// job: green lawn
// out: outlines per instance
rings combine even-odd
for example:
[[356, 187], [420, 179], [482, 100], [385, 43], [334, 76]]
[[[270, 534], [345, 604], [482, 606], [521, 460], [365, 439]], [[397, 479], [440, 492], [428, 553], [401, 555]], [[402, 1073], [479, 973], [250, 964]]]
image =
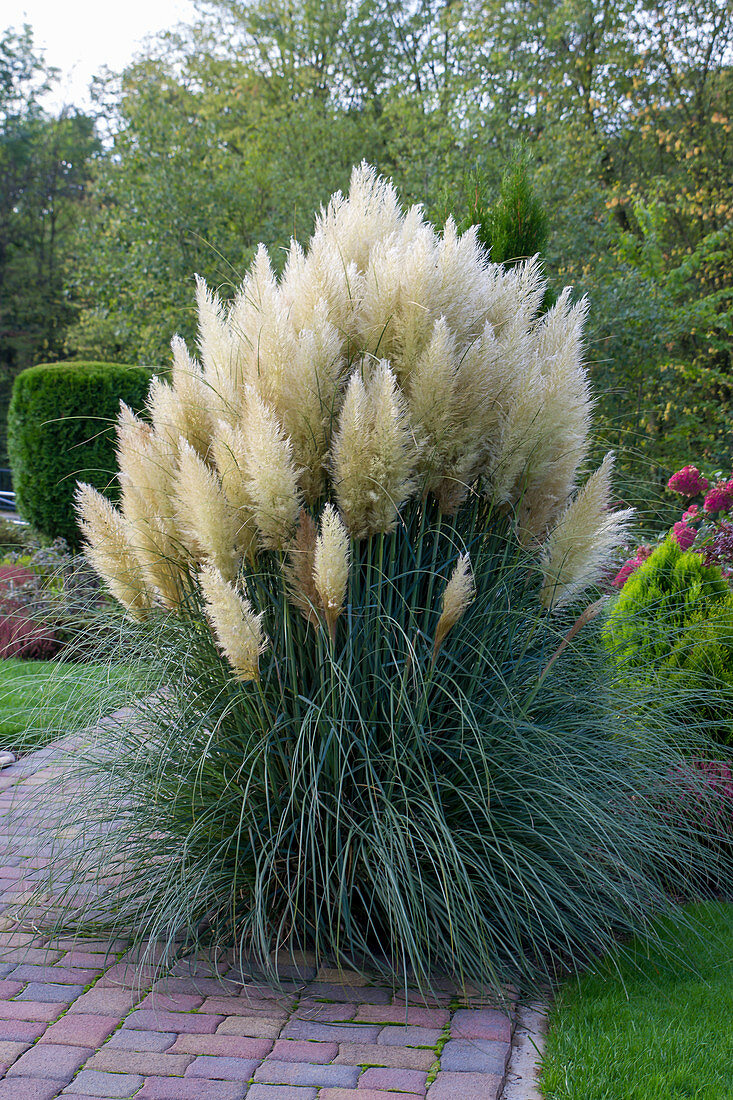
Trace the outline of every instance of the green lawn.
[[107, 665], [59, 663], [52, 661], [23, 661], [9, 658], [0, 660], [0, 749], [28, 751], [65, 732], [69, 713], [89, 710], [92, 717], [107, 697], [111, 702], [110, 709], [114, 709], [113, 698], [127, 674], [126, 669]]
[[639, 943], [630, 946], [635, 963], [618, 953], [579, 981], [568, 984], [561, 992], [552, 1012], [542, 1082], [546, 1100], [733, 1100], [733, 905], [712, 902], [690, 907], [686, 914], [696, 925], [693, 931], [680, 923], [662, 925], [665, 930], [673, 929], [680, 937], [675, 958], [655, 949], [647, 954]]

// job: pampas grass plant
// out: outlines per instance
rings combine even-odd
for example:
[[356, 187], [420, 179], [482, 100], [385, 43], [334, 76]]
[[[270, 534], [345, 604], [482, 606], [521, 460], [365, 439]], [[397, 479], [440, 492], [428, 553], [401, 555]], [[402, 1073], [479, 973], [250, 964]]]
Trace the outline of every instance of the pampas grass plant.
[[[303, 947], [340, 964], [365, 965], [427, 986], [437, 971], [478, 983], [548, 976], [563, 960], [588, 958], [621, 933], [643, 930], [650, 909], [662, 905], [671, 849], [694, 876], [700, 858], [696, 841], [654, 808], [677, 757], [639, 700], [616, 690], [585, 609], [630, 516], [610, 509], [612, 456], [583, 483], [593, 402], [582, 361], [585, 302], [573, 303], [569, 290], [540, 318], [545, 285], [536, 259], [507, 270], [491, 264], [472, 230], [459, 236], [450, 220], [439, 234], [416, 207], [404, 212], [391, 185], [364, 164], [354, 171], [348, 198], [337, 193], [319, 216], [308, 249], [293, 242], [279, 283], [261, 246], [238, 294], [227, 307], [200, 280], [198, 359], [176, 337], [172, 378], [151, 385], [148, 422], [122, 410], [117, 431], [122, 505], [114, 510], [87, 486], [78, 490], [79, 513], [90, 559], [131, 618], [125, 645], [136, 647], [147, 685], [82, 760], [87, 792], [73, 882], [97, 880], [100, 895], [80, 910], [73, 887], [66, 912], [77, 924], [130, 931], [161, 944], [163, 960], [182, 942], [230, 945], [271, 973], [278, 956]], [[111, 889], [103, 885], [110, 866], [121, 870]]]

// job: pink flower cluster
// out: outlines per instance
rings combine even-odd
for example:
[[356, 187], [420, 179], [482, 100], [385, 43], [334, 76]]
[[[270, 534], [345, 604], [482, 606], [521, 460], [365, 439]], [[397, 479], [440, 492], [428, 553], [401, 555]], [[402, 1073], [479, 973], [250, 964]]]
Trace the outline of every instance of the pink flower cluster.
[[703, 503], [703, 509], [707, 513], [729, 512], [733, 507], [733, 478], [723, 482], [718, 482], [716, 485], [706, 496]]
[[684, 519], [675, 523], [672, 529], [672, 536], [683, 551], [689, 550], [693, 545], [697, 536], [697, 530], [689, 525]]
[[[712, 488], [708, 479], [694, 465], [688, 465], [676, 472], [668, 481], [667, 488], [687, 499], [688, 505], [681, 518], [673, 526], [669, 534], [684, 552], [691, 550], [701, 555], [706, 566], [717, 566], [733, 584], [733, 473], [726, 479], [718, 480]], [[612, 584], [621, 589], [628, 579], [649, 556], [653, 549], [648, 546], [641, 546], [634, 557], [628, 559], [613, 579]], [[693, 496], [703, 497], [701, 504], [690, 502]]]
[[706, 491], [710, 485], [708, 481], [695, 466], [689, 465], [678, 471], [669, 479], [667, 487], [671, 490], [685, 497], [690, 498]]
[[627, 560], [613, 579], [611, 583], [615, 587], [621, 589], [631, 575], [652, 554], [652, 547], [645, 545], [641, 545], [637, 550], [635, 556]]

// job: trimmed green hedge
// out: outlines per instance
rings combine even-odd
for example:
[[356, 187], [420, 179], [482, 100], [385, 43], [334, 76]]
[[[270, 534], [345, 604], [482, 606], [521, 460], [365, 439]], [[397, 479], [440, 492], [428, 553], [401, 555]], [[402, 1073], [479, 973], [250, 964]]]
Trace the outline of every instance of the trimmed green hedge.
[[61, 536], [72, 546], [78, 545], [79, 535], [73, 509], [73, 495], [77, 479], [86, 481], [112, 497], [116, 496], [114, 441], [114, 423], [122, 400], [136, 410], [142, 409], [153, 372], [150, 368], [95, 362], [70, 362], [35, 366], [20, 372], [15, 381], [8, 416], [8, 449], [18, 512], [42, 533], [52, 538]]

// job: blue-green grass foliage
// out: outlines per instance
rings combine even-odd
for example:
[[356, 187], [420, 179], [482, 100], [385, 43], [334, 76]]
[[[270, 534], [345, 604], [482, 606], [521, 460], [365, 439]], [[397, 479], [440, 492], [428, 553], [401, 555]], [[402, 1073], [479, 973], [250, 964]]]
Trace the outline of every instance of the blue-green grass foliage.
[[[287, 599], [277, 554], [262, 556], [259, 570], [246, 579], [253, 607], [266, 609], [271, 646], [260, 662], [260, 682], [238, 683], [216, 648], [195, 591], [176, 614], [158, 614], [118, 635], [129, 662], [136, 647], [143, 686], [129, 697], [131, 709], [109, 722], [76, 761], [87, 795], [63, 828], [79, 828], [75, 860], [67, 894], [56, 884], [56, 926], [134, 935], [162, 946], [161, 962], [183, 947], [217, 943], [274, 976], [277, 962], [294, 950], [313, 949], [319, 958], [376, 970], [425, 988], [441, 972], [464, 982], [543, 981], [608, 949], [616, 937], [645, 930], [649, 913], [666, 907], [671, 865], [691, 889], [714, 857], [689, 828], [657, 808], [668, 804], [679, 754], [670, 745], [669, 715], [657, 719], [652, 696], [617, 682], [591, 624], [548, 665], [573, 621], [539, 611], [540, 576], [517, 550], [508, 523], [481, 501], [448, 518], [423, 501], [405, 510], [397, 531], [358, 543], [345, 610], [332, 639], [323, 625], [314, 630]], [[477, 598], [432, 659], [440, 592], [459, 554], [470, 550]], [[97, 881], [95, 900], [80, 904], [78, 885]]]

